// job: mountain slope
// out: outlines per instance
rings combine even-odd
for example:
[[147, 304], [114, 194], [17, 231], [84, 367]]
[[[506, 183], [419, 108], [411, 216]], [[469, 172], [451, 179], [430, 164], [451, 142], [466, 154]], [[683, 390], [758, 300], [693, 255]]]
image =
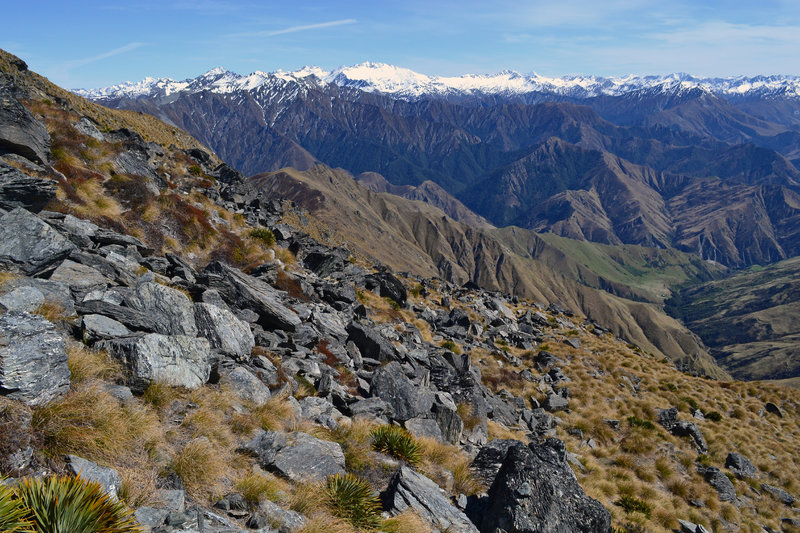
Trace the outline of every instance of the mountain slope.
[[[680, 248], [734, 267], [790, 257], [799, 247], [783, 216], [760, 218], [755, 239], [748, 240], [731, 215], [726, 195], [706, 195], [712, 216], [701, 216], [685, 197], [693, 194], [709, 176], [717, 176], [748, 204], [762, 204], [769, 213], [785, 213], [789, 220], [795, 216], [791, 201], [783, 200], [800, 190], [800, 171], [770, 148], [735, 142], [762, 143], [796, 158], [800, 151], [799, 139], [781, 126], [751, 117], [703, 85], [686, 79], [650, 79], [598, 84], [606, 89], [579, 90], [592, 98], [562, 97], [574, 103], [552, 102], [533, 105], [519, 99], [502, 99], [495, 93], [470, 92], [473, 103], [462, 103], [459, 99], [420, 97], [399, 100], [396, 93], [366, 92], [371, 86], [342, 82], [342, 71], [331, 78], [312, 68], [301, 73], [257, 73], [242, 77], [220, 69], [186, 82], [158, 81], [94, 94], [105, 104], [151, 113], [193, 133], [237, 167], [250, 174], [292, 166], [304, 170], [319, 162], [354, 173], [378, 172], [394, 185], [416, 187], [431, 181], [496, 227], [511, 224], [604, 243], [623, 243]], [[418, 197], [460, 208], [440, 192], [427, 191], [417, 188]], [[604, 120], [590, 105], [616, 121], [628, 117], [623, 127]], [[384, 71], [372, 65], [359, 76]], [[397, 71], [399, 78], [418, 79], [412, 74]], [[781, 187], [764, 191], [764, 185]]]
[[[250, 183], [256, 191], [291, 200], [306, 208], [339, 238], [361, 254], [378, 260], [397, 270], [403, 270], [426, 276], [436, 276], [460, 284], [470, 281], [490, 290], [498, 290], [543, 301], [551, 301], [580, 311], [611, 328], [616, 334], [650, 351], [664, 354], [691, 365], [697, 370], [718, 376], [725, 375], [714, 365], [710, 365], [704, 349], [690, 333], [673, 319], [667, 316], [653, 303], [631, 301], [579, 283], [554, 271], [540, 256], [559, 257], [562, 262], [572, 263], [564, 255], [531, 233], [526, 233], [535, 243], [526, 245], [524, 255], [515, 253], [491, 234], [454, 221], [432, 206], [386, 194], [375, 194], [361, 186], [348, 174], [318, 165], [305, 173], [289, 169], [251, 177]], [[597, 279], [598, 287], [605, 282]]]

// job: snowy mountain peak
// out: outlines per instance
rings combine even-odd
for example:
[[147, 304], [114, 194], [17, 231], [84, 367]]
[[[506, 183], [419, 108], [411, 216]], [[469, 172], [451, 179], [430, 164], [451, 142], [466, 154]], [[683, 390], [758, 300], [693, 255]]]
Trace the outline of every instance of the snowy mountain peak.
[[504, 70], [494, 74], [469, 74], [457, 76], [439, 76], [422, 74], [407, 68], [376, 62], [365, 62], [350, 66], [345, 66], [329, 71], [316, 66], [306, 66], [294, 71], [279, 70], [271, 73], [256, 71], [243, 77], [222, 67], [215, 68], [196, 78], [178, 82], [169, 78], [146, 78], [140, 82], [128, 82], [105, 88], [89, 90], [81, 89], [74, 92], [92, 99], [133, 98], [151, 95], [167, 96], [176, 92], [212, 91], [219, 93], [254, 90], [268, 83], [296, 83], [303, 87], [309, 87], [314, 84], [330, 84], [372, 92], [379, 92], [399, 98], [412, 100], [427, 97], [499, 95], [511, 96], [532, 93], [540, 93], [569, 98], [589, 98], [604, 95], [613, 96], [643, 91], [659, 91], [672, 94], [677, 92], [700, 91], [730, 98], [754, 96], [763, 97], [774, 96], [800, 98], [800, 76], [769, 76], [717, 78], [700, 78], [684, 73], [676, 73], [660, 76], [643, 76], [631, 75], [619, 77], [576, 76], [549, 77], [536, 73], [524, 74], [511, 70]]

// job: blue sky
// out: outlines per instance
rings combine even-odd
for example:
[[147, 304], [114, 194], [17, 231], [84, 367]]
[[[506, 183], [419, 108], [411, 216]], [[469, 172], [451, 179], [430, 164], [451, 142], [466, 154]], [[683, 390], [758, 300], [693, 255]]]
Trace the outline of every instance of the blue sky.
[[506, 69], [550, 75], [581, 74], [604, 75], [686, 73], [714, 76], [769, 74], [800, 74], [800, 3], [795, 0], [730, 1], [598, 0], [439, 1], [435, 0], [309, 2], [303, 1], [205, 0], [79, 1], [12, 0], [3, 6], [4, 21], [0, 47], [25, 59], [33, 69], [68, 88], [103, 86], [149, 76], [185, 79], [219, 66], [244, 74], [257, 70], [295, 69], [308, 64], [329, 68], [371, 60], [394, 64], [429, 74], [491, 73]]

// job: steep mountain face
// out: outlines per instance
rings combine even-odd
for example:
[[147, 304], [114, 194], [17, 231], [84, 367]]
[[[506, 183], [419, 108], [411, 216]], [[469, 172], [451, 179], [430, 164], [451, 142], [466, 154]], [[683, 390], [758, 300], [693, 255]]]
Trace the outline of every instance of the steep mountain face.
[[[306, 208], [342, 241], [364, 256], [376, 259], [398, 270], [439, 277], [460, 285], [469, 282], [490, 289], [532, 298], [536, 300], [558, 302], [605, 323], [618, 335], [652, 352], [665, 354], [699, 371], [714, 375], [720, 375], [693, 334], [659, 309], [658, 299], [592, 272], [531, 232], [519, 229], [513, 237], [482, 230], [452, 220], [436, 207], [420, 202], [407, 200], [391, 194], [371, 192], [353, 180], [349, 174], [320, 165], [305, 172], [286, 170], [253, 176], [248, 185], [254, 188], [247, 198], [262, 195], [291, 200]], [[711, 274], [697, 273], [702, 278]]]
[[[319, 162], [354, 173], [378, 172], [392, 185], [417, 187], [417, 198], [431, 200], [463, 220], [466, 215], [455, 199], [495, 226], [514, 225], [602, 243], [678, 247], [732, 267], [791, 257], [799, 246], [789, 221], [796, 216], [792, 198], [800, 191], [800, 172], [783, 155], [798, 158], [800, 136], [787, 125], [749, 114], [736, 103], [757, 98], [796, 98], [800, 82], [794, 78], [699, 80], [684, 76], [613, 79], [588, 78], [548, 79], [504, 73], [496, 77], [429, 78], [401, 69], [371, 64], [332, 72], [310, 69], [289, 73], [236, 75], [219, 68], [191, 81], [153, 80], [85, 93], [108, 105], [148, 112], [190, 131], [238, 168], [250, 174], [291, 166], [303, 170]], [[691, 200], [701, 191], [708, 191], [711, 176], [719, 179], [715, 192], [703, 194], [703, 210]], [[763, 213], [740, 225], [737, 212], [752, 207]], [[424, 182], [433, 182], [442, 190], [432, 191]]]

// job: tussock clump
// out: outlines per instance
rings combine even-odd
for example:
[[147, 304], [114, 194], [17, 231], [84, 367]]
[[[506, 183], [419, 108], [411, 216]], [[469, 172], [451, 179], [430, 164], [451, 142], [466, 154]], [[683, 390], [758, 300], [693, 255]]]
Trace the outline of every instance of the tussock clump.
[[422, 458], [422, 450], [418, 441], [404, 429], [397, 426], [387, 425], [383, 425], [372, 430], [371, 435], [372, 440], [371, 443], [374, 450], [378, 451], [402, 460], [412, 465], [418, 464]]
[[328, 502], [334, 515], [344, 519], [356, 528], [369, 531], [377, 529], [381, 524], [381, 506], [380, 501], [371, 488], [365, 481], [351, 474], [338, 474], [327, 478], [325, 489]]
[[207, 499], [220, 495], [220, 484], [223, 478], [229, 470], [225, 450], [215, 445], [205, 437], [200, 437], [188, 442], [175, 457], [172, 463], [172, 468], [179, 477], [190, 494], [199, 495]]

